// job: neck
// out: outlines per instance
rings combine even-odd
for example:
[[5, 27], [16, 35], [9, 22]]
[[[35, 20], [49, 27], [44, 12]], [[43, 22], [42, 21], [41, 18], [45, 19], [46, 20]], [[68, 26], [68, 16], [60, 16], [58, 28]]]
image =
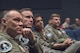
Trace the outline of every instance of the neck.
[[59, 27], [52, 25], [51, 26], [56, 29], [57, 28]]
[[42, 28], [36, 28], [35, 30], [39, 32], [43, 32], [44, 29]]
[[5, 26], [1, 26], [1, 31], [6, 33], [6, 27]]

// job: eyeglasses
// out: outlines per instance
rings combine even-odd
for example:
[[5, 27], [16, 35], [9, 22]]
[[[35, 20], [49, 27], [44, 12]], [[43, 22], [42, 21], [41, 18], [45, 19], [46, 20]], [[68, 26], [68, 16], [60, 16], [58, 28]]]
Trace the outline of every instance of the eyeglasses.
[[33, 18], [33, 16], [25, 16], [25, 18]]

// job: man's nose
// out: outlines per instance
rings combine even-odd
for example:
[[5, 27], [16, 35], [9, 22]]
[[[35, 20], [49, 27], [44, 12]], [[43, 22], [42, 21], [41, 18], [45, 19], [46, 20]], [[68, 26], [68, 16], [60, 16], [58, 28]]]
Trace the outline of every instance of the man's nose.
[[23, 23], [21, 22], [19, 22], [19, 26], [23, 26]]
[[30, 18], [30, 22], [33, 22], [33, 18]]
[[44, 22], [40, 21], [41, 24]]

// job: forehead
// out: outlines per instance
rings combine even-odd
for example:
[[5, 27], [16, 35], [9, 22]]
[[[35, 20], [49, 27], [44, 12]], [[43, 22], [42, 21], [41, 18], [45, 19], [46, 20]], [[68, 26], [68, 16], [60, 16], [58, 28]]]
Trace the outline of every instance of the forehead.
[[17, 17], [22, 18], [22, 16], [19, 12], [15, 11], [10, 11], [9, 14], [11, 17]]
[[36, 17], [36, 22], [37, 20], [41, 20], [43, 19], [39, 16], [40, 17]]
[[60, 17], [53, 17], [53, 19], [60, 19]]
[[33, 13], [30, 11], [24, 11], [21, 13], [25, 16], [29, 15], [33, 16]]
[[74, 20], [79, 21], [79, 19], [77, 18]]
[[66, 18], [66, 20], [70, 20], [70, 18]]

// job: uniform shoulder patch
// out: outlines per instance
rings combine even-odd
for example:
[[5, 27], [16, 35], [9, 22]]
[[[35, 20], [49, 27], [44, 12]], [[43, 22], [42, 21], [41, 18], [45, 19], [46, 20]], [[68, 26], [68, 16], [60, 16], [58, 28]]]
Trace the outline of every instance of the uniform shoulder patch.
[[48, 33], [47, 35], [48, 37], [52, 37], [54, 35], [52, 33]]
[[12, 48], [12, 44], [8, 41], [0, 41], [0, 52], [7, 52], [11, 50]]

